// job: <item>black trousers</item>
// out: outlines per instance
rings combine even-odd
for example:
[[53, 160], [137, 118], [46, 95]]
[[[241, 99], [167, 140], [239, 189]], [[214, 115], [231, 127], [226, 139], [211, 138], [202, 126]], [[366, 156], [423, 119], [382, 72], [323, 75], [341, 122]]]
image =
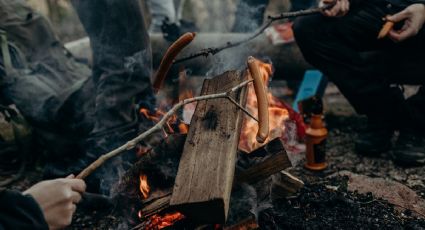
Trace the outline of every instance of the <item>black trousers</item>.
[[393, 14], [402, 10], [403, 8], [395, 6], [390, 7], [382, 1], [364, 1], [366, 2], [353, 6], [348, 15], [340, 18], [329, 18], [319, 15], [303, 17], [296, 20], [293, 27], [297, 42], [306, 60], [324, 73], [334, 82], [356, 110], [359, 113], [367, 115], [371, 119], [375, 119], [393, 124], [399, 127], [419, 127], [418, 123], [424, 127], [425, 109], [425, 94], [423, 89], [416, 95], [407, 100], [403, 98], [402, 90], [398, 87], [390, 87], [394, 84], [412, 84], [424, 86], [425, 80], [425, 29], [421, 29], [418, 35], [403, 42], [395, 43], [389, 39], [377, 40], [377, 36], [383, 24], [382, 18], [388, 14]]

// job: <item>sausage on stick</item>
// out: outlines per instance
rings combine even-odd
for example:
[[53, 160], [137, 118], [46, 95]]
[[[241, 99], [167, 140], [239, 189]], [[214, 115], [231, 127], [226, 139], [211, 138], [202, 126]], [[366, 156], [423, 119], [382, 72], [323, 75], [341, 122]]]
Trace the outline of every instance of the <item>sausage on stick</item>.
[[269, 119], [268, 100], [262, 76], [260, 70], [258, 62], [254, 57], [250, 56], [247, 61], [248, 68], [254, 81], [254, 88], [257, 99], [258, 105], [258, 112], [259, 128], [257, 134], [257, 138], [256, 138], [259, 143], [264, 143], [269, 135]]
[[394, 22], [389, 20], [385, 18], [384, 20], [386, 21], [379, 33], [378, 38], [378, 39], [382, 39], [386, 37], [393, 28], [395, 24]]
[[179, 53], [180, 53], [182, 49], [192, 42], [195, 37], [195, 33], [188, 32], [183, 35], [178, 39], [169, 47], [164, 56], [161, 62], [153, 82], [153, 87], [156, 94], [162, 87], [164, 81], [168, 72], [172, 65], [174, 60]]

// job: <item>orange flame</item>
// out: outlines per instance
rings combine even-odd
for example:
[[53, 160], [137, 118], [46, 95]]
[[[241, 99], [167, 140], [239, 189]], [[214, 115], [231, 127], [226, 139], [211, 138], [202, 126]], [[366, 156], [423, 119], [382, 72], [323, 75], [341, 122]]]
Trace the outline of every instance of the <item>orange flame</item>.
[[[282, 136], [285, 130], [285, 122], [289, 117], [289, 112], [286, 107], [279, 99], [275, 97], [269, 92], [268, 94], [269, 106], [269, 136], [267, 140], [270, 140]], [[244, 121], [241, 133], [239, 144], [239, 149], [240, 149], [248, 153], [264, 145], [256, 141], [256, 135], [258, 128], [258, 123], [254, 120], [250, 118], [246, 118]], [[258, 104], [254, 89], [251, 84], [248, 89], [248, 93], [246, 109], [253, 115], [258, 118]], [[260, 69], [265, 84], [267, 87], [272, 73], [272, 64], [264, 63], [260, 62]], [[267, 143], [268, 141], [264, 142]]]
[[150, 189], [150, 185], [149, 187], [147, 176], [143, 174], [142, 173], [139, 177], [140, 183], [139, 188], [142, 195], [143, 199], [147, 199], [149, 197]]

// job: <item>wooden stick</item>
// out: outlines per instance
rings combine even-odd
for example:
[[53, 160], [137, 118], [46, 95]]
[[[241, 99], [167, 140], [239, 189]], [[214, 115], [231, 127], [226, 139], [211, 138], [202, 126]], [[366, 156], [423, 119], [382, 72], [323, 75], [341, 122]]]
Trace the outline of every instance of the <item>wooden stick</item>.
[[190, 55], [186, 57], [181, 58], [174, 61], [174, 64], [184, 62], [196, 58], [203, 56], [203, 57], [207, 57], [210, 55], [214, 55], [224, 50], [235, 47], [239, 46], [250, 41], [254, 39], [263, 33], [273, 22], [284, 19], [310, 15], [318, 14], [328, 9], [332, 8], [336, 4], [337, 0], [333, 0], [328, 4], [324, 4], [323, 6], [315, 8], [297, 11], [291, 12], [286, 12], [276, 16], [268, 16], [268, 21], [262, 26], [254, 33], [246, 38], [239, 41], [231, 42], [230, 40], [223, 45], [219, 47], [207, 48], [203, 49], [196, 53]]
[[167, 112], [159, 122], [154, 126], [148, 130], [144, 132], [135, 138], [129, 141], [125, 144], [101, 156], [82, 171], [78, 174], [76, 178], [80, 179], [84, 179], [102, 165], [108, 160], [124, 152], [135, 148], [139, 142], [156, 132], [161, 131], [163, 127], [170, 118], [180, 109], [185, 105], [188, 104], [199, 101], [221, 98], [227, 98], [229, 94], [230, 94], [246, 86], [253, 81], [252, 80], [248, 80], [239, 84], [226, 92], [215, 94], [200, 96], [183, 100], [173, 106], [173, 108]]

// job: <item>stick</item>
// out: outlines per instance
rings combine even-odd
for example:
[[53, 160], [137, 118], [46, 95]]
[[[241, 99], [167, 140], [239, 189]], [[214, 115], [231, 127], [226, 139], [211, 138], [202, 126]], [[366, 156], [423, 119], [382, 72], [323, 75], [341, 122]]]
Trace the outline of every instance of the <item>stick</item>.
[[311, 15], [320, 13], [325, 10], [331, 8], [335, 5], [337, 1], [333, 0], [332, 2], [323, 6], [311, 9], [303, 10], [292, 12], [282, 13], [277, 16], [268, 16], [268, 21], [262, 26], [254, 33], [250, 36], [245, 39], [239, 41], [233, 42], [228, 42], [224, 45], [219, 47], [212, 48], [208, 48], [201, 50], [198, 52], [182, 58], [175, 60], [174, 63], [175, 64], [190, 60], [202, 56], [207, 57], [211, 54], [212, 56], [226, 49], [232, 48], [248, 42], [254, 39], [263, 33], [273, 22], [284, 19], [296, 17], [303, 16]]
[[77, 175], [76, 179], [84, 179], [102, 165], [108, 160], [124, 152], [135, 148], [138, 143], [157, 131], [161, 131], [163, 127], [170, 118], [180, 109], [185, 105], [188, 104], [199, 101], [206, 100], [221, 98], [228, 98], [228, 95], [246, 86], [253, 81], [252, 80], [248, 80], [239, 84], [226, 92], [215, 94], [200, 96], [192, 98], [186, 99], [173, 106], [173, 108], [167, 112], [161, 120], [154, 126], [148, 130], [144, 132], [135, 138], [129, 141], [125, 144], [101, 156], [82, 171]]

